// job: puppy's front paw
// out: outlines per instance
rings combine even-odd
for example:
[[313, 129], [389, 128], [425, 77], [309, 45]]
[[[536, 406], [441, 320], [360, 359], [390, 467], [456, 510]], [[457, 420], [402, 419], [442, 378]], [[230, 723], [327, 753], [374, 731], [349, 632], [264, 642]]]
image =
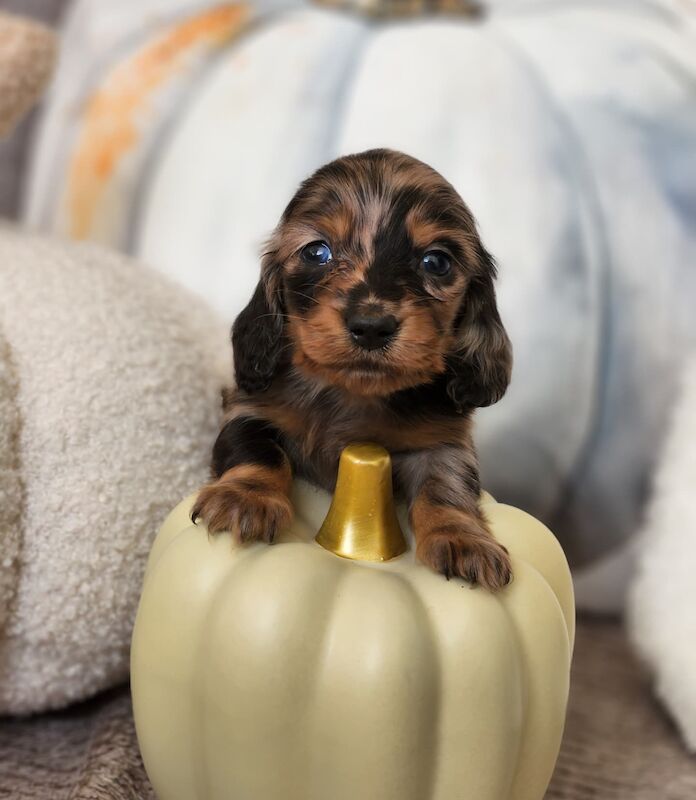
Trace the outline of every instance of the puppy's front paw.
[[508, 551], [491, 536], [470, 536], [466, 531], [449, 528], [432, 530], [417, 543], [417, 555], [423, 563], [449, 578], [460, 577], [474, 584], [480, 585], [492, 591], [499, 590], [509, 583], [512, 577], [511, 563]]
[[278, 531], [288, 526], [292, 519], [292, 507], [288, 497], [284, 479], [273, 471], [250, 465], [241, 465], [227, 471], [216, 481], [204, 487], [200, 492], [191, 512], [191, 517], [194, 523], [199, 519], [204, 521], [210, 534], [230, 530], [241, 542], [254, 541], [273, 542]]

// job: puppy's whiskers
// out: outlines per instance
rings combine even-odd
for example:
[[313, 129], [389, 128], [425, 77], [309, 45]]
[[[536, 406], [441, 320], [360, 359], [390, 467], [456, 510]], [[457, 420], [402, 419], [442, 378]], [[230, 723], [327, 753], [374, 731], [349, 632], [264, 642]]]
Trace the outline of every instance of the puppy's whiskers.
[[296, 289], [289, 289], [288, 294], [292, 295], [296, 295], [314, 303], [320, 306], [320, 302], [318, 299], [304, 293]]

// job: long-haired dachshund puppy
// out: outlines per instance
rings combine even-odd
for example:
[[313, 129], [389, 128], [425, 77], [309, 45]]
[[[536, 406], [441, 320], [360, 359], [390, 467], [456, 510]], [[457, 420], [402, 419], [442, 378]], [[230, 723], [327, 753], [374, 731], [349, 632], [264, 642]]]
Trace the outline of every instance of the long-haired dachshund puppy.
[[391, 452], [396, 490], [407, 500], [419, 559], [437, 571], [497, 590], [512, 576], [507, 552], [492, 536], [479, 506], [479, 471], [471, 434], [472, 410], [499, 401], [509, 384], [512, 348], [497, 311], [494, 287], [495, 265], [479, 239], [472, 215], [453, 187], [429, 166], [403, 154], [386, 150], [373, 150], [332, 161], [304, 182], [285, 210], [263, 257], [260, 283], [231, 330], [237, 386], [225, 396], [226, 422], [213, 448], [212, 481], [200, 492], [191, 517], [204, 519], [210, 532], [232, 530], [242, 541], [261, 540], [270, 543], [291, 518], [290, 487], [293, 473], [332, 491], [341, 450], [353, 441], [375, 441]]

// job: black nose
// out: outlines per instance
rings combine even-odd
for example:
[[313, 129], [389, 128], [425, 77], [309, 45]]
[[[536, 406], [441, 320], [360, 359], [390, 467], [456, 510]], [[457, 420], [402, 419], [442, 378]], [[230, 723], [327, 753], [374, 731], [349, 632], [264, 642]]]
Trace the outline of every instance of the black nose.
[[397, 319], [393, 315], [381, 316], [371, 316], [356, 314], [347, 319], [347, 326], [355, 343], [366, 350], [373, 350], [385, 346], [393, 337], [399, 326]]

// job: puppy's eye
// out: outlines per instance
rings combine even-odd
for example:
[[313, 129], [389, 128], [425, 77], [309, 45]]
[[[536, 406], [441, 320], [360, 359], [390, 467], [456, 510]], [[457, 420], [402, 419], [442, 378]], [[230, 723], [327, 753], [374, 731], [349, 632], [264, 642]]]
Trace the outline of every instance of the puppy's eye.
[[301, 252], [301, 257], [304, 262], [309, 264], [323, 266], [333, 259], [330, 247], [326, 242], [320, 241], [315, 241], [305, 246]]
[[421, 265], [426, 273], [436, 276], [444, 276], [450, 271], [451, 267], [450, 259], [443, 251], [433, 250], [425, 253], [421, 260]]

